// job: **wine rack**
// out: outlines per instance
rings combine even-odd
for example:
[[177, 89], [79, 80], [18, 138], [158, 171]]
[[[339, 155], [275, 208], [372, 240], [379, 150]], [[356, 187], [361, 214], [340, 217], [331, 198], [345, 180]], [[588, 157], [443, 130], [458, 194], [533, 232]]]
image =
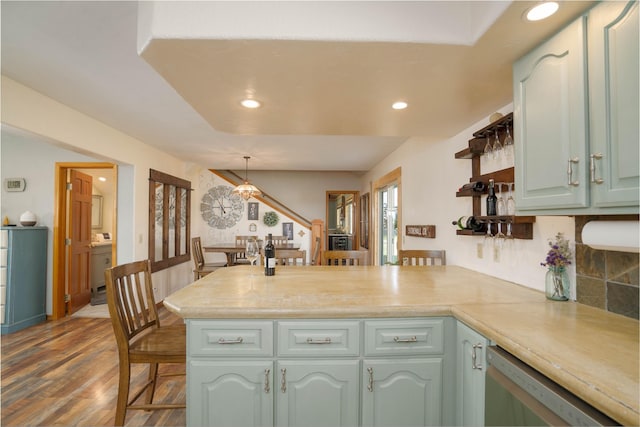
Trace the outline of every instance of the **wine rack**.
[[[514, 168], [512, 167], [484, 174], [481, 173], [480, 158], [483, 154], [485, 146], [488, 142], [490, 137], [494, 136], [497, 130], [499, 138], [503, 141], [507, 126], [513, 135], [513, 113], [509, 113], [474, 133], [466, 148], [454, 154], [456, 159], [470, 159], [472, 164], [472, 175], [469, 182], [482, 182], [486, 184], [484, 191], [480, 192], [469, 189], [456, 192], [456, 197], [472, 197], [472, 214], [481, 223], [488, 224], [493, 234], [497, 233], [497, 223], [511, 224], [513, 237], [520, 239], [533, 239], [533, 224], [536, 218], [535, 216], [482, 216], [482, 196], [486, 194], [490, 178], [497, 182], [514, 182]], [[470, 230], [457, 230], [457, 235], [464, 235], [483, 236], [487, 231], [478, 232]], [[503, 228], [503, 232], [507, 231]]]

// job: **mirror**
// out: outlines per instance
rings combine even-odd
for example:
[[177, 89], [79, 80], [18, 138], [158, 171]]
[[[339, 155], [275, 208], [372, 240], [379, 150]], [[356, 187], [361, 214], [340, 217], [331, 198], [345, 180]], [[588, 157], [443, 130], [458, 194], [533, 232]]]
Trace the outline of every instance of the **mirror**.
[[100, 195], [92, 195], [92, 203], [91, 207], [92, 211], [91, 218], [91, 229], [102, 229], [102, 223], [103, 225], [102, 216], [102, 205], [103, 197]]
[[327, 237], [326, 248], [329, 250], [347, 250], [358, 249], [358, 235], [359, 211], [357, 206], [359, 201], [359, 191], [326, 191], [326, 219]]

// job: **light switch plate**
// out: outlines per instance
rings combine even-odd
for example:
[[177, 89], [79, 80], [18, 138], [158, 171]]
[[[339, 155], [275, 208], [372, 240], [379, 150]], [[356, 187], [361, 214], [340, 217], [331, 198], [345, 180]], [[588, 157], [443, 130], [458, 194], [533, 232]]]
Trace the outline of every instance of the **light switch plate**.
[[477, 246], [477, 258], [482, 259], [483, 257], [483, 245], [482, 243], [478, 243]]

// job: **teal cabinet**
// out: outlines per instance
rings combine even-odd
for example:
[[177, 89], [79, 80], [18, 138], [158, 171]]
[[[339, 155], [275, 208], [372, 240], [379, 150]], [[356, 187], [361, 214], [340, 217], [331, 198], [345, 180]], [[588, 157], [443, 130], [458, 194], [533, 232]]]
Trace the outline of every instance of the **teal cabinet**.
[[513, 67], [515, 174], [516, 206], [519, 211], [536, 209], [579, 208], [588, 206], [586, 187], [587, 167], [585, 161], [587, 150], [585, 143], [587, 136], [586, 60], [584, 48], [586, 18], [582, 17], [567, 27], [554, 37], [541, 45], [516, 62]]
[[591, 171], [590, 178], [593, 198], [592, 205], [597, 207], [624, 206], [638, 207], [640, 191], [640, 168], [639, 95], [640, 91], [639, 54], [640, 50], [639, 41], [639, 8], [637, 0], [630, 2], [603, 2], [591, 10], [589, 14], [588, 37], [589, 55], [589, 87], [591, 127], [590, 140], [591, 151], [589, 161]]
[[277, 367], [278, 380], [277, 384], [276, 413], [276, 425], [296, 427], [324, 425], [325, 426], [358, 426], [360, 385], [359, 380], [359, 360], [284, 360], [278, 362]]
[[47, 270], [47, 239], [48, 231], [47, 227], [2, 227], [0, 234], [0, 321], [2, 334], [12, 333], [36, 324], [46, 321], [46, 292]]
[[455, 419], [455, 318], [375, 319], [333, 319], [227, 320], [187, 319], [187, 425], [192, 426], [356, 426], [360, 425], [399, 426], [452, 425]]
[[362, 426], [437, 426], [442, 425], [441, 411], [442, 405], [442, 383], [443, 367], [442, 358], [429, 358], [402, 360], [393, 359], [373, 360], [364, 360], [362, 374], [363, 379], [362, 390]]
[[619, 214], [638, 213], [640, 200], [639, 97], [639, 57], [638, 2], [602, 2], [547, 41], [516, 62], [513, 68], [516, 207], [519, 213], [524, 215]]
[[187, 425], [194, 426], [221, 426], [230, 427], [273, 426], [273, 361], [205, 361], [191, 360], [188, 365], [187, 398], [188, 403], [187, 416]]
[[489, 341], [481, 335], [461, 322], [457, 322], [457, 334], [456, 338], [457, 344], [456, 367], [456, 426], [484, 426], [484, 405], [486, 362], [486, 351]]

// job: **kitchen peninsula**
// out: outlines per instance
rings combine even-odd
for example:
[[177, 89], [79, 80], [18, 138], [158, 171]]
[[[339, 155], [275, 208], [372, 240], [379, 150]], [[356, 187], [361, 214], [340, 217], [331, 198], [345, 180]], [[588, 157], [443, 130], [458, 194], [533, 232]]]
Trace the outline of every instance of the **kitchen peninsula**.
[[[205, 412], [196, 401], [208, 386], [194, 383], [204, 378], [208, 372], [252, 366], [260, 375], [260, 409], [267, 418], [275, 405], [277, 425], [293, 412], [290, 401], [264, 401], [272, 388], [280, 400], [287, 390], [285, 379], [295, 382], [296, 370], [311, 353], [306, 354], [296, 330], [320, 331], [305, 343], [312, 344], [314, 363], [335, 364], [344, 360], [344, 370], [357, 363], [385, 363], [375, 357], [395, 354], [384, 346], [384, 322], [391, 322], [389, 331], [418, 322], [431, 333], [393, 337], [397, 341], [425, 340], [422, 354], [432, 355], [424, 360], [430, 364], [441, 363], [442, 378], [429, 379], [443, 389], [442, 414], [438, 411], [436, 422], [452, 425], [456, 393], [446, 387], [456, 373], [448, 359], [454, 357], [446, 338], [456, 332], [448, 322], [462, 322], [615, 420], [626, 425], [640, 425], [639, 394], [639, 330], [637, 321], [572, 302], [553, 302], [545, 300], [543, 293], [456, 266], [420, 267], [375, 266], [355, 267], [280, 267], [274, 277], [265, 277], [260, 269], [248, 267], [221, 269], [166, 298], [164, 306], [186, 320], [188, 333], [188, 424], [197, 424], [193, 414]], [[362, 369], [361, 382], [367, 387], [372, 387], [374, 370]], [[370, 394], [362, 390], [362, 424], [368, 423], [367, 399]], [[365, 342], [363, 354], [354, 348]], [[370, 348], [366, 342], [380, 338]], [[271, 371], [279, 377], [274, 382]], [[360, 332], [364, 339], [355, 338]]]

